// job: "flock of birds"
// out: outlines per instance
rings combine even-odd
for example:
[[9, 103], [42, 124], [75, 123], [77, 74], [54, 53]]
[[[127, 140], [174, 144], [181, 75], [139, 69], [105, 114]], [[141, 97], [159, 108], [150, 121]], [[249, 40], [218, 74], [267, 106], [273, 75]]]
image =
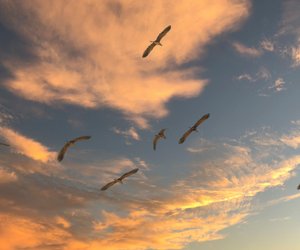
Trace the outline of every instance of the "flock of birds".
[[[66, 153], [69, 148], [79, 141], [88, 140], [92, 137], [90, 136], [81, 136], [66, 142], [59, 152], [57, 158], [57, 159], [60, 163], [63, 160]], [[151, 43], [144, 52], [142, 56], [143, 58], [147, 57], [156, 45], [162, 46], [161, 42], [160, 42], [163, 37], [171, 30], [171, 25], [169, 25], [158, 35], [155, 41], [150, 41]], [[180, 144], [184, 143], [188, 136], [193, 132], [198, 132], [197, 128], [201, 124], [206, 120], [208, 119], [210, 115], [209, 114], [205, 114], [191, 127], [185, 132], [179, 140], [179, 144]], [[132, 170], [123, 174], [123, 175], [116, 179], [108, 183], [101, 188], [102, 192], [106, 190], [112, 186], [117, 183], [123, 183], [122, 180], [138, 172], [139, 168], [136, 168]], [[153, 143], [153, 150], [156, 150], [156, 146], [159, 139], [166, 139], [165, 133], [166, 129], [166, 128], [159, 130], [159, 133], [154, 136]], [[11, 145], [4, 143], [0, 142], [0, 145], [8, 147]], [[300, 190], [300, 183], [298, 186], [298, 190]]]

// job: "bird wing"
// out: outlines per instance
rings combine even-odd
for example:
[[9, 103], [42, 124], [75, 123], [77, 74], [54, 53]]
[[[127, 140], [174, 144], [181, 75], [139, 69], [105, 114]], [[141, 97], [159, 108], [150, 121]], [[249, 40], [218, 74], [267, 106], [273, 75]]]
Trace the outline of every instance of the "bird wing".
[[9, 145], [5, 143], [0, 142], [0, 146], [1, 145], [9, 147], [11, 145]]
[[204, 115], [194, 124], [194, 127], [197, 127], [202, 123], [209, 118], [210, 114], [209, 116], [209, 113]]
[[101, 189], [103, 191], [107, 190], [108, 188], [112, 186], [118, 182], [118, 180], [113, 180], [115, 181], [112, 181], [103, 186]]
[[147, 57], [152, 50], [156, 45], [153, 41], [147, 48], [144, 52], [142, 57], [145, 58], [143, 57]]
[[153, 140], [153, 149], [156, 150], [156, 146], [158, 139], [159, 141], [160, 136], [158, 134], [156, 135], [155, 136]]
[[122, 175], [119, 179], [119, 180], [123, 180], [125, 178], [130, 176], [131, 175], [136, 173], [139, 169], [137, 168], [135, 169], [134, 169]]
[[166, 130], [167, 129], [161, 129], [159, 133], [159, 135], [165, 139], [166, 137], [164, 133]]
[[83, 140], [87, 140], [91, 138], [91, 136], [82, 136], [75, 138], [71, 140], [73, 143]]
[[69, 141], [66, 143], [65, 144], [59, 152], [58, 154], [57, 159], [59, 162], [63, 160], [64, 156], [64, 155], [69, 147], [70, 147], [72, 143]]
[[190, 127], [190, 129], [186, 131], [180, 139], [179, 142], [179, 144], [182, 144], [186, 139], [192, 132], [193, 131]]
[[67, 142], [60, 151], [57, 158], [58, 161], [62, 161], [64, 157], [64, 155], [69, 147], [73, 144], [79, 141], [83, 140], [87, 140], [91, 138], [91, 136], [82, 136], [75, 138]]
[[156, 41], [159, 42], [160, 42], [161, 39], [170, 31], [171, 27], [171, 25], [168, 26], [157, 36]]

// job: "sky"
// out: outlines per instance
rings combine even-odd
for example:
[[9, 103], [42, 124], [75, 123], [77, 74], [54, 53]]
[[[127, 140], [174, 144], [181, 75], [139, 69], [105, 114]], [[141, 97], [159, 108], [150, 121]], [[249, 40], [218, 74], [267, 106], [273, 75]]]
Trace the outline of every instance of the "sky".
[[[131, 0], [85, 0], [79, 1], [51, 0], [0, 0], [0, 141], [11, 146], [0, 146], [0, 245], [2, 250], [219, 250], [299, 250], [300, 204], [300, 193], [297, 187], [300, 183], [300, 112], [299, 108], [300, 84], [300, 3], [296, 0], [184, 0], [149, 1]], [[57, 154], [67, 141], [82, 135], [91, 135], [91, 140], [81, 141], [69, 148], [62, 163], [57, 161]], [[177, 143], [182, 134], [207, 112], [211, 116], [182, 144]], [[170, 31], [146, 58], [142, 58], [143, 52], [162, 30], [169, 25], [173, 26]], [[135, 168], [139, 168], [138, 172], [105, 191], [101, 191], [102, 186]], [[155, 152], [152, 145], [153, 138], [162, 128], [166, 128], [166, 139], [159, 140]]]

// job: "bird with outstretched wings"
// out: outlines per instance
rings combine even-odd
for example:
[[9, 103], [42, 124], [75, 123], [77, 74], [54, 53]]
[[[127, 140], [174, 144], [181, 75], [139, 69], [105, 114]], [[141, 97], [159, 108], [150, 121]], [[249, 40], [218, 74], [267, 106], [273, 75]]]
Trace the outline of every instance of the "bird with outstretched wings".
[[143, 58], [148, 56], [149, 54], [153, 49], [156, 45], [158, 45], [162, 46], [162, 44], [160, 42], [163, 37], [170, 31], [171, 27], [171, 25], [170, 25], [166, 27], [157, 37], [155, 41], [151, 41], [151, 43], [144, 52], [142, 58], [143, 56]]
[[82, 136], [75, 138], [65, 143], [65, 144], [59, 152], [58, 157], [57, 155], [57, 159], [59, 162], [63, 160], [65, 154], [69, 147], [75, 144], [76, 142], [84, 140], [87, 140], [91, 138], [91, 136]]
[[159, 133], [154, 136], [153, 143], [153, 149], [156, 150], [156, 145], [158, 140], [162, 138], [165, 139], [166, 139], [166, 137], [164, 133], [166, 129], [161, 129]]
[[193, 131], [197, 131], [197, 127], [202, 123], [209, 118], [210, 115], [208, 114], [206, 114], [200, 118], [190, 129], [186, 131], [180, 139], [179, 142], [179, 144], [182, 144], [186, 139]]
[[0, 142], [0, 145], [9, 147], [11, 145], [9, 145], [5, 143]]
[[122, 184], [123, 179], [124, 179], [136, 173], [139, 169], [137, 168], [135, 169], [134, 169], [124, 174], [120, 177], [119, 178], [112, 181], [107, 184], [100, 189], [103, 191], [104, 191], [108, 189], [110, 187], [119, 182], [121, 182]]

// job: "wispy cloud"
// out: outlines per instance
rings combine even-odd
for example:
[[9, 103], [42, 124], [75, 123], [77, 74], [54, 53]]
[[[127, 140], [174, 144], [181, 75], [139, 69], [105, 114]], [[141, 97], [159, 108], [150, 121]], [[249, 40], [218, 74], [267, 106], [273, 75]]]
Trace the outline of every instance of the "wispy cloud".
[[[35, 60], [31, 63], [11, 59], [6, 61], [4, 66], [11, 71], [13, 78], [7, 79], [5, 86], [14, 93], [27, 99], [52, 105], [58, 102], [82, 106], [88, 108], [109, 107], [119, 110], [145, 128], [147, 118], [152, 117], [159, 118], [168, 114], [166, 103], [175, 97], [191, 98], [200, 95], [208, 81], [201, 79], [197, 76], [197, 69], [179, 69], [180, 65], [200, 56], [207, 44], [219, 34], [236, 28], [249, 14], [250, 4], [249, 0], [229, 1], [222, 0], [204, 1], [177, 1], [173, 4], [166, 6], [164, 2], [157, 0], [149, 2], [134, 2], [113, 1], [106, 0], [75, 3], [62, 1], [56, 1], [54, 5], [52, 1], [21, 1], [1, 2], [1, 22], [19, 34], [33, 44], [31, 52]], [[143, 51], [164, 27], [172, 24], [172, 29], [162, 43], [166, 46], [154, 49], [152, 54], [146, 59], [141, 58]], [[23, 18], [25, 14], [29, 18]], [[150, 19], [157, 22], [149, 22]], [[106, 34], [101, 36], [94, 34]]]
[[285, 83], [286, 82], [282, 79], [284, 78], [277, 78], [274, 83], [275, 84], [271, 86], [268, 88], [273, 89], [277, 92], [279, 92], [285, 89], [284, 87]]
[[[1, 242], [9, 250], [19, 247], [35, 248], [62, 247], [69, 250], [84, 249], [97, 249], [101, 248], [113, 250], [122, 249], [132, 250], [143, 249], [181, 249], [189, 243], [225, 238], [220, 231], [230, 226], [243, 222], [255, 209], [253, 199], [260, 193], [283, 184], [294, 175], [294, 171], [300, 163], [300, 155], [282, 156], [282, 152], [289, 146], [280, 140], [285, 136], [297, 136], [293, 131], [284, 135], [265, 130], [261, 132], [251, 132], [236, 140], [225, 139], [213, 141], [202, 140], [191, 147], [195, 150], [206, 147], [205, 155], [192, 154], [192, 161], [185, 165], [185, 175], [177, 179], [161, 182], [139, 175], [133, 176], [122, 188], [122, 193], [118, 187], [103, 193], [99, 191], [101, 183], [114, 178], [124, 171], [136, 167], [141, 167], [141, 171], [147, 169], [147, 174], [154, 175], [146, 162], [138, 157], [132, 160], [125, 157], [101, 162], [94, 165], [72, 166], [72, 171], [64, 170], [57, 176], [49, 176], [33, 174], [27, 174], [17, 179], [14, 184], [1, 187], [1, 197], [0, 202], [10, 204], [10, 213], [0, 210], [0, 216], [5, 222], [5, 230], [1, 230], [0, 239], [7, 237], [18, 240]], [[22, 188], [34, 198], [27, 202], [23, 197]], [[294, 195], [281, 200], [282, 201], [299, 198]], [[7, 195], [15, 192], [19, 194], [14, 197]], [[80, 182], [74, 177], [81, 175]], [[134, 187], [135, 192], [126, 192]], [[20, 215], [20, 203], [23, 208]], [[31, 183], [25, 180], [30, 177]], [[14, 188], [16, 182], [19, 188]], [[7, 188], [11, 192], [4, 192]], [[41, 238], [41, 231], [45, 232]], [[279, 144], [273, 143], [278, 140]]]
[[273, 52], [275, 48], [274, 44], [271, 40], [267, 39], [263, 39], [265, 40], [262, 40], [260, 44], [261, 48], [267, 51], [272, 52]]
[[0, 183], [4, 183], [17, 181], [17, 176], [15, 172], [6, 170], [6, 169], [0, 167]]
[[232, 45], [236, 51], [240, 54], [244, 56], [253, 57], [259, 57], [261, 56], [263, 52], [260, 50], [255, 48], [249, 47], [246, 46], [238, 42], [234, 42]]
[[124, 136], [127, 140], [130, 139], [132, 139], [138, 141], [140, 140], [140, 136], [137, 131], [134, 127], [131, 127], [127, 130], [122, 130], [115, 127], [112, 129], [114, 133]]
[[0, 135], [5, 138], [6, 141], [10, 144], [12, 149], [19, 153], [24, 155], [32, 159], [37, 160], [44, 162], [46, 162], [54, 159], [55, 155], [55, 152], [53, 152], [49, 151], [49, 149], [40, 143], [15, 131], [12, 129], [7, 127], [3, 127], [1, 128], [0, 129]]

